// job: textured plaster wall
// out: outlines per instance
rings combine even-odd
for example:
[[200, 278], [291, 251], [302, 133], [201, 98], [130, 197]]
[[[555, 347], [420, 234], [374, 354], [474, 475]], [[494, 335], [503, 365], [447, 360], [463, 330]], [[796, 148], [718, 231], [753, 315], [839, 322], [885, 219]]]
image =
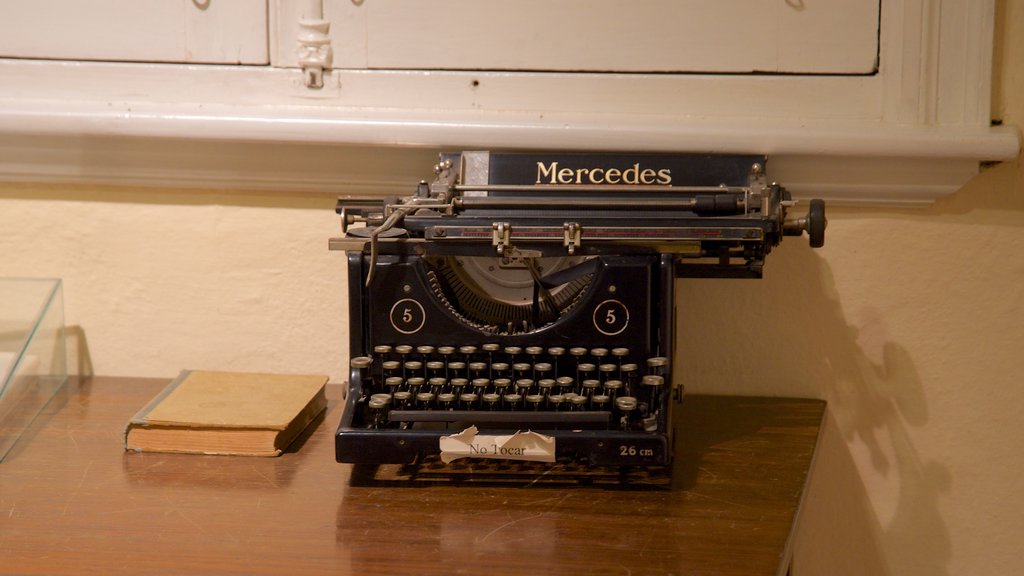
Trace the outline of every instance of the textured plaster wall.
[[82, 364], [90, 360], [95, 374], [170, 377], [185, 368], [328, 373], [339, 376], [347, 349], [347, 326], [344, 306], [347, 287], [342, 271], [343, 255], [327, 251], [327, 238], [339, 230], [332, 197], [244, 192], [114, 189], [107, 187], [0, 183], [0, 277], [58, 277], [64, 280], [67, 325], [71, 326], [72, 343]]
[[[754, 319], [749, 326], [735, 322], [747, 352], [741, 363], [693, 340], [710, 357], [689, 363], [691, 379], [717, 387], [768, 392], [768, 387], [827, 398], [829, 413], [796, 547], [795, 574], [949, 575], [1021, 573], [1020, 543], [1024, 535], [1024, 500], [1020, 488], [1024, 473], [1022, 359], [1024, 347], [1024, 167], [1020, 158], [985, 170], [959, 192], [924, 211], [832, 211], [827, 247], [815, 253], [796, 248], [774, 262], [766, 295], [780, 306], [763, 311], [745, 287], [730, 287], [728, 296], [705, 284], [683, 288], [689, 299], [712, 301], [723, 315], [729, 299], [740, 303], [739, 315]], [[1024, 5], [1011, 0], [999, 4], [993, 116], [1018, 127], [1024, 126]], [[688, 316], [696, 326], [710, 324], [715, 312], [699, 307]], [[773, 339], [756, 343], [759, 331], [775, 326]], [[729, 329], [718, 324], [714, 332], [724, 338]]]
[[[681, 341], [675, 362], [691, 392], [822, 397], [829, 401], [829, 413], [797, 538], [794, 575], [829, 574], [918, 575], [1019, 573], [1019, 545], [1024, 536], [1024, 497], [1021, 493], [1024, 396], [1024, 170], [1019, 160], [989, 168], [958, 193], [925, 210], [832, 209], [826, 248], [812, 252], [805, 242], [789, 239], [770, 257], [763, 281], [689, 280], [678, 285]], [[67, 315], [81, 369], [109, 375], [171, 376], [183, 368], [324, 372], [343, 379], [347, 337], [342, 255], [326, 250], [326, 239], [338, 229], [331, 196], [0, 183], [0, 276], [63, 277]], [[1001, 7], [994, 115], [1019, 126], [1024, 122], [1024, 7], [1009, 1]]]

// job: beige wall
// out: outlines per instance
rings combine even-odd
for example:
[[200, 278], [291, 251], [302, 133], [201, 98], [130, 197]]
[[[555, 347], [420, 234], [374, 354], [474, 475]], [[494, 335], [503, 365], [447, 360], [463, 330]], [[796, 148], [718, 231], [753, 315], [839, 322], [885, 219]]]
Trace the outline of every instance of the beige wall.
[[[1019, 160], [989, 168], [953, 196], [924, 211], [832, 210], [826, 248], [813, 253], [796, 247], [774, 262], [765, 296], [779, 306], [761, 313], [748, 289], [729, 287], [730, 295], [712, 294], [710, 286], [691, 287], [693, 301], [710, 300], [717, 308], [692, 313], [694, 324], [709, 323], [717, 310], [723, 317], [727, 299], [740, 302], [739, 315], [753, 319], [752, 327], [735, 320], [729, 324], [750, 340], [775, 327], [771, 344], [751, 344], [741, 364], [722, 352], [703, 360], [692, 348], [691, 379], [735, 388], [738, 381], [759, 392], [783, 390], [824, 397], [829, 401], [829, 422], [824, 432], [796, 548], [795, 574], [886, 574], [897, 575], [1020, 574], [1020, 543], [1024, 536], [1024, 457], [1019, 445], [1024, 439], [1024, 389], [1021, 385], [1024, 333], [1024, 167]], [[993, 116], [1018, 127], [1024, 125], [1024, 5], [1011, 0], [1000, 4]]]
[[[1020, 161], [991, 167], [955, 195], [926, 210], [832, 209], [826, 248], [812, 252], [804, 242], [788, 240], [770, 257], [763, 281], [691, 280], [677, 288], [682, 313], [677, 364], [690, 392], [825, 397], [831, 405], [796, 547], [795, 574], [1014, 574], [1024, 529], [1024, 498], [1021, 494], [1024, 388], [1020, 385], [1024, 344], [1024, 172]], [[342, 255], [326, 251], [327, 238], [338, 230], [330, 196], [0, 183], [0, 276], [63, 277], [68, 322], [96, 373], [169, 377], [183, 368], [325, 372], [342, 379], [347, 337]], [[994, 115], [1011, 124], [1024, 125], [1024, 11], [1019, 4], [1000, 8], [1001, 29]]]

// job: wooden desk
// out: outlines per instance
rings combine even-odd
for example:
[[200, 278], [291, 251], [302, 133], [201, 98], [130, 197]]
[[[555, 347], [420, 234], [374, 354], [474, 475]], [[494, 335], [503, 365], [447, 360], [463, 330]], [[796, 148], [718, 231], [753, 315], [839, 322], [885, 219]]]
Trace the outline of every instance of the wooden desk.
[[808, 473], [824, 409], [822, 401], [690, 396], [678, 412], [679, 448], [672, 489], [649, 490], [587, 486], [418, 486], [350, 485], [351, 467], [333, 462], [333, 432], [340, 415], [340, 387], [330, 386], [328, 413], [291, 453], [273, 459], [124, 453], [121, 435], [125, 422], [165, 384], [163, 380], [95, 378], [68, 387], [0, 465], [0, 572], [27, 573], [408, 574], [784, 574], [790, 535]]

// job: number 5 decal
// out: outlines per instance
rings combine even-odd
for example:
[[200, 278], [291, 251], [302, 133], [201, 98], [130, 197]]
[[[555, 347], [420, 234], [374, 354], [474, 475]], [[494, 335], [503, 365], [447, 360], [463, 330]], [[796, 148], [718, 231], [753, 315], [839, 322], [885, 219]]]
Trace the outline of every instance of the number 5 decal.
[[391, 309], [390, 314], [390, 321], [394, 329], [403, 334], [412, 334], [418, 332], [423, 326], [425, 322], [425, 313], [421, 304], [417, 301], [410, 298], [406, 298], [395, 303]]
[[594, 309], [593, 318], [594, 327], [601, 333], [609, 336], [619, 334], [625, 330], [629, 322], [629, 311], [621, 301], [609, 299], [602, 302]]

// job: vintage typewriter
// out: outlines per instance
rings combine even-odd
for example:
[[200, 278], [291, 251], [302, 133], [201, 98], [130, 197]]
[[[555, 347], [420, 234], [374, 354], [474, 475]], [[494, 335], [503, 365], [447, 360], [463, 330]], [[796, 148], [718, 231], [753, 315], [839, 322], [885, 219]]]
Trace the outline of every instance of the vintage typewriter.
[[441, 452], [441, 440], [473, 426], [482, 434], [511, 434], [528, 430], [549, 437], [555, 457], [581, 460], [594, 466], [666, 466], [672, 457], [671, 410], [684, 391], [671, 370], [674, 325], [673, 284], [676, 277], [760, 277], [766, 255], [786, 236], [808, 234], [813, 247], [822, 246], [826, 222], [823, 202], [813, 199], [803, 216], [790, 216], [794, 203], [786, 189], [767, 179], [764, 155], [546, 154], [466, 152], [442, 155], [431, 181], [423, 180], [407, 198], [340, 198], [337, 204], [343, 237], [330, 239], [330, 248], [347, 251], [351, 329], [351, 373], [342, 419], [336, 435], [336, 460], [357, 463], [410, 463]]

